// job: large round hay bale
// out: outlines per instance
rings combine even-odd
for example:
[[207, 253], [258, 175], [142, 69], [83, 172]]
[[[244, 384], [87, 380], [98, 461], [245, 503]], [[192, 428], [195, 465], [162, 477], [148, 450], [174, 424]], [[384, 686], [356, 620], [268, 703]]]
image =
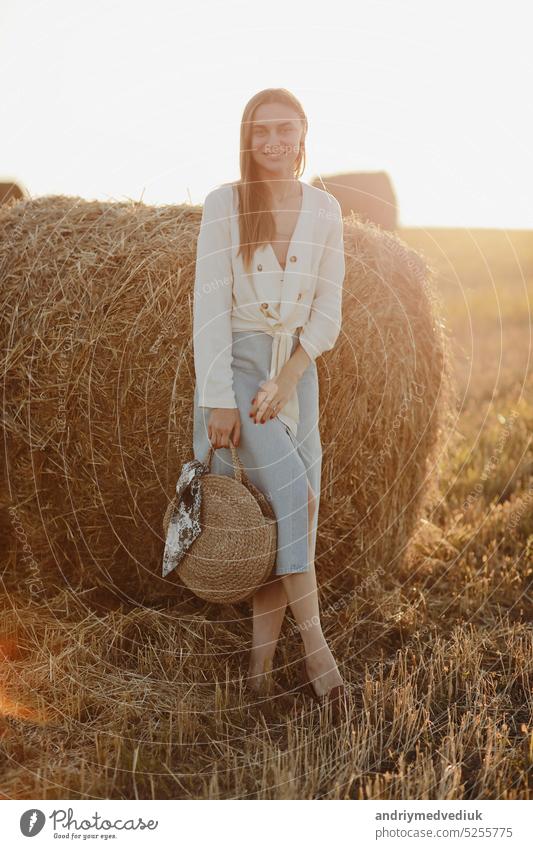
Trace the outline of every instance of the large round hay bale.
[[[0, 211], [0, 270], [2, 286], [4, 472], [0, 492], [4, 538], [3, 582], [10, 591], [49, 596], [66, 582], [80, 592], [102, 586], [133, 600], [147, 602], [188, 591], [160, 576], [163, 544], [161, 521], [183, 462], [192, 457], [192, 406], [194, 382], [191, 336], [192, 297], [196, 241], [202, 208], [187, 205], [155, 207], [134, 203], [105, 203], [60, 196], [21, 201]], [[317, 572], [324, 579], [355, 585], [369, 570], [390, 569], [402, 558], [428, 496], [449, 397], [444, 339], [431, 287], [431, 274], [422, 258], [394, 237], [353, 218], [345, 220], [346, 273], [343, 328], [336, 347], [318, 360], [324, 453]]]

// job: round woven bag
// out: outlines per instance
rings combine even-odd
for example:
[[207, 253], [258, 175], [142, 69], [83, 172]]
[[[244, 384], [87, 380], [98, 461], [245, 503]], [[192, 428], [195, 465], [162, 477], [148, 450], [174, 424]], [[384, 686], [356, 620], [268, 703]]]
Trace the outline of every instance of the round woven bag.
[[[234, 476], [213, 474], [209, 471], [200, 477], [202, 498], [200, 522], [202, 531], [186, 552], [177, 567], [168, 578], [175, 576], [197, 596], [208, 601], [222, 603], [234, 603], [250, 598], [269, 576], [274, 566], [277, 548], [277, 523], [272, 507], [262, 492], [249, 481], [232, 441], [230, 439]], [[163, 521], [163, 528], [166, 537], [169, 521], [176, 503], [177, 496], [168, 505]], [[211, 445], [204, 462], [209, 470], [215, 449]]]

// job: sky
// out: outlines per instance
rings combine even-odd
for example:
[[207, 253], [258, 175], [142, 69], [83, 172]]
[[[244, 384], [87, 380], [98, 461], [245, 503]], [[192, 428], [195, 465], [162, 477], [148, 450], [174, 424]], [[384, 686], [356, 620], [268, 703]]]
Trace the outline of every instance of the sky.
[[533, 114], [531, 109], [533, 72], [528, 1], [388, 0], [269, 1], [237, 0], [181, 2], [174, 0], [4, 0], [0, 6], [0, 88], [4, 117], [0, 142], [0, 180], [19, 180], [32, 196], [59, 194], [104, 200], [136, 199], [151, 204], [201, 203], [211, 188], [239, 177], [239, 127], [245, 104], [257, 91], [269, 87], [286, 87], [299, 98], [308, 117], [307, 160], [303, 181], [347, 171], [388, 171], [397, 195], [401, 226], [533, 228]]

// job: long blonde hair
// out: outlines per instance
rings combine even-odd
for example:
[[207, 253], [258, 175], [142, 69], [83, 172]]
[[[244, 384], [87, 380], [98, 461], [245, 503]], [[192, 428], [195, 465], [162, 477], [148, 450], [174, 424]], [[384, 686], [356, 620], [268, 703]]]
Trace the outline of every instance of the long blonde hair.
[[256, 169], [251, 153], [251, 140], [253, 116], [257, 107], [266, 103], [282, 103], [291, 107], [298, 113], [303, 123], [303, 134], [298, 155], [295, 161], [294, 175], [297, 180], [305, 169], [306, 156], [305, 143], [308, 126], [307, 118], [299, 100], [285, 88], [269, 88], [258, 92], [248, 101], [243, 112], [240, 131], [240, 181], [236, 181], [239, 201], [239, 227], [240, 243], [238, 253], [242, 255], [245, 272], [249, 273], [254, 252], [258, 246], [271, 242], [275, 235], [275, 222], [271, 211], [272, 197], [268, 184], [257, 178]]

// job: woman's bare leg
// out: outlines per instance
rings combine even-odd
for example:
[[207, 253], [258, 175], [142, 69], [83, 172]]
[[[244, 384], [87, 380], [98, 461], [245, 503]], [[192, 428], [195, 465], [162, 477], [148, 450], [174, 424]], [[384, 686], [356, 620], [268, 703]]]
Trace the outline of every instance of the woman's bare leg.
[[[282, 575], [282, 579], [287, 598], [303, 639], [309, 676], [318, 695], [323, 695], [336, 685], [343, 683], [339, 670], [323, 634], [320, 619], [316, 577], [314, 562], [314, 553], [311, 549], [311, 535], [309, 531], [310, 568], [307, 572]], [[310, 530], [316, 508], [316, 499], [310, 485], [308, 489], [309, 519]]]
[[249, 680], [252, 686], [261, 687], [266, 674], [271, 670], [274, 655], [288, 601], [299, 628], [304, 644], [308, 672], [318, 695], [326, 694], [333, 686], [342, 683], [342, 678], [322, 631], [320, 619], [314, 557], [314, 551], [311, 547], [311, 526], [316, 508], [316, 497], [308, 484], [309, 544], [308, 548], [310, 564], [309, 572], [274, 576], [255, 593], [253, 599], [253, 636], [249, 667]]
[[287, 606], [287, 597], [280, 576], [273, 575], [269, 581], [260, 587], [253, 597], [253, 628], [252, 647], [249, 664], [248, 679], [251, 686], [259, 690], [263, 685], [266, 675], [272, 668], [273, 658]]

